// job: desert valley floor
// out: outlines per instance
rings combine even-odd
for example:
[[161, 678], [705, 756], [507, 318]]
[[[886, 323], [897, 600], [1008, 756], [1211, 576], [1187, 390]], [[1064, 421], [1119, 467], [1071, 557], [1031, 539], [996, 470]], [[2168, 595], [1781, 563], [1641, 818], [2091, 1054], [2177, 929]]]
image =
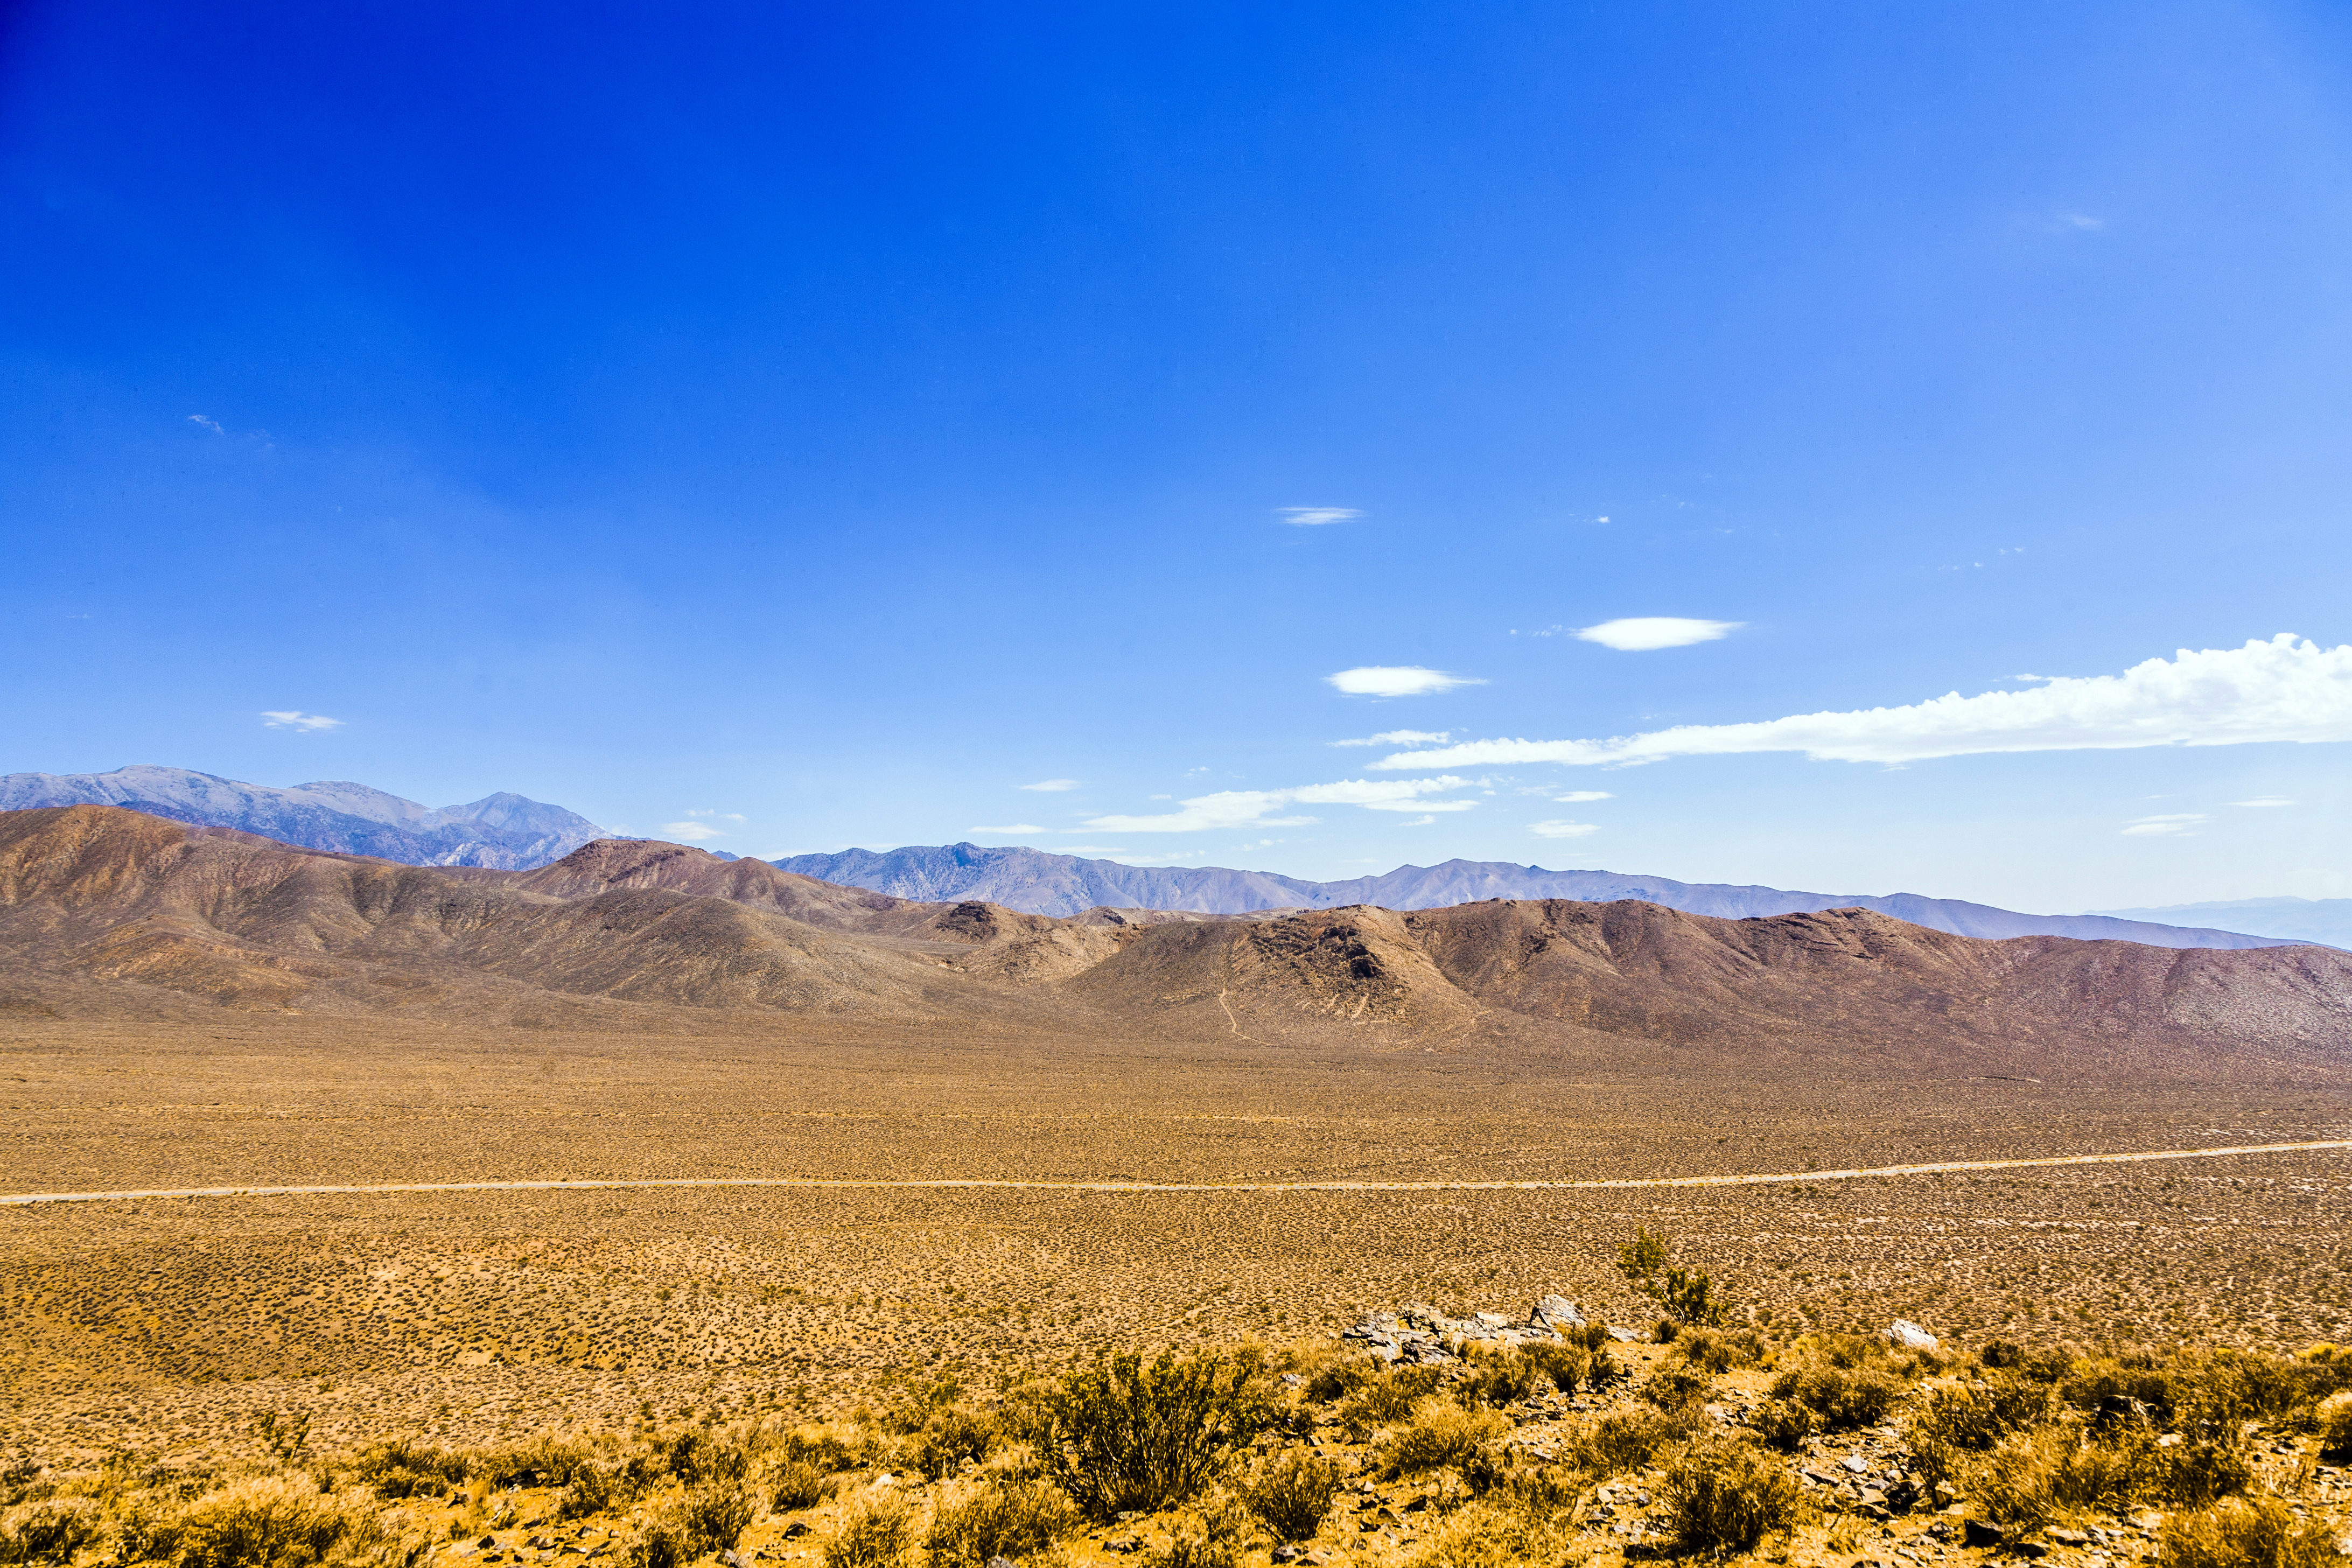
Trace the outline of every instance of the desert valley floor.
[[[1635, 1224], [1667, 1229], [1761, 1321], [1860, 1329], [1903, 1314], [1951, 1335], [2165, 1342], [2198, 1336], [2283, 1349], [2342, 1333], [2352, 1312], [2352, 1152], [2321, 1152], [1705, 1189], [1181, 1194], [896, 1189], [694, 1189], [167, 1199], [0, 1208], [9, 1322], [5, 1373], [18, 1441], [166, 1438], [299, 1402], [327, 1437], [394, 1421], [473, 1437], [552, 1417], [621, 1419], [646, 1400], [842, 1401], [894, 1369], [1046, 1366], [1108, 1340], [1171, 1342], [1328, 1334], [1369, 1309], [1416, 1297], [1511, 1306], [1554, 1289], [1635, 1322], [1641, 1308], [1609, 1265]], [[1251, 1042], [877, 1038], [749, 1027], [709, 1036], [496, 1035], [262, 1016], [188, 1027], [14, 1020], [2, 1034], [11, 1128], [0, 1177], [7, 1193], [250, 1184], [792, 1175], [888, 1181], [964, 1176], [1195, 1183], [1519, 1181], [1767, 1172], [2346, 1138], [2352, 1095], [2336, 1083], [2126, 1087], [2094, 1072], [2072, 1082], [1894, 1074], [1826, 1057], [1812, 1076], [1694, 1083], [1658, 1061], [1607, 1066], [1493, 1046], [1262, 1047]]]

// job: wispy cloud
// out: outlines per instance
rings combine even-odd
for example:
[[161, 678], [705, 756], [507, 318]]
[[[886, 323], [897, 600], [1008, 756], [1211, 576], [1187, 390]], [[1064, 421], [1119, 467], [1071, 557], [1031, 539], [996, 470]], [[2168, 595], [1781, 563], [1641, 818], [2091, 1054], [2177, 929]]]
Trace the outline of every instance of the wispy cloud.
[[693, 843], [727, 836], [725, 830], [717, 827], [705, 821], [691, 818], [661, 825], [661, 831], [674, 840]]
[[1076, 855], [1100, 855], [1123, 854], [1128, 852], [1124, 847], [1087, 845], [1057, 846], [1056, 852]]
[[1424, 815], [1421, 816], [1397, 825], [1402, 827], [1418, 827], [1435, 824], [1439, 819], [1435, 815]]
[[713, 808], [688, 808], [684, 815], [690, 818], [714, 818], [741, 824], [747, 820], [744, 815], [738, 813], [721, 813]]
[[193, 414], [188, 416], [190, 422], [195, 423], [217, 435], [225, 435], [225, 430], [220, 423], [200, 414]]
[[1081, 781], [1064, 778], [1053, 778], [1017, 786], [1025, 791], [1046, 793], [1059, 793], [1072, 791], [1081, 787]]
[[1614, 798], [1612, 792], [1591, 790], [1574, 790], [1550, 797], [1561, 804], [1580, 804]]
[[1087, 827], [1118, 832], [1185, 832], [1242, 828], [1307, 826], [1318, 820], [1311, 816], [1275, 816], [1270, 814], [1294, 805], [1344, 804], [1375, 810], [1433, 813], [1475, 809], [1476, 801], [1435, 801], [1424, 797], [1468, 786], [1473, 781], [1449, 776], [1430, 779], [1370, 781], [1352, 780], [1278, 790], [1218, 792], [1181, 801], [1179, 811], [1142, 816], [1108, 816], [1086, 819]]
[[1622, 651], [1647, 651], [1681, 647], [1721, 639], [1746, 623], [1681, 617], [1623, 617], [1577, 630], [1573, 634], [1577, 638]]
[[2138, 818], [2121, 829], [2123, 836], [2157, 837], [2186, 836], [2198, 825], [2209, 820], [2206, 814], [2193, 813], [2179, 813], [2150, 816]]
[[1396, 730], [1377, 733], [1368, 737], [1333, 741], [1326, 743], [1335, 747], [1364, 747], [1379, 745], [1403, 745], [1407, 746], [1442, 744], [1449, 741], [1451, 731], [1426, 731], [1412, 730]]
[[2229, 803], [2234, 806], [2255, 808], [2272, 808], [2291, 806], [2296, 804], [2294, 800], [2276, 796], [2263, 796], [2256, 798]]
[[1538, 836], [1549, 838], [1562, 839], [1586, 837], [1600, 831], [1598, 826], [1567, 819], [1551, 819], [1531, 823], [1528, 829]]
[[1390, 698], [1441, 693], [1465, 685], [1484, 684], [1484, 680], [1419, 667], [1359, 667], [1332, 674], [1324, 679], [1344, 694]]
[[1893, 763], [1982, 752], [2352, 741], [2352, 645], [2328, 649], [2284, 633], [2235, 649], [2179, 650], [2174, 659], [2152, 658], [2116, 676], [2053, 678], [2032, 689], [1942, 697], [1901, 707], [1817, 713], [1746, 723], [1683, 726], [1626, 737], [1562, 741], [1492, 740], [1388, 756], [1370, 765], [1376, 770], [1412, 770], [1498, 763], [1633, 764], [1681, 756], [1800, 752], [1813, 759]]
[[1329, 507], [1289, 507], [1277, 510], [1277, 516], [1283, 523], [1297, 526], [1321, 526], [1355, 520], [1364, 515], [1361, 511], [1354, 509]]
[[2095, 231], [2104, 228], [2105, 220], [2101, 216], [2069, 211], [2057, 214], [2055, 221], [2060, 227], [2086, 231]]
[[1026, 824], [1015, 824], [1002, 826], [974, 826], [967, 831], [995, 836], [1025, 836], [1041, 834], [1048, 830], [1039, 825]]
[[342, 726], [343, 721], [321, 715], [305, 713], [299, 710], [265, 710], [260, 714], [266, 727], [291, 729], [301, 731], [313, 731], [330, 730]]

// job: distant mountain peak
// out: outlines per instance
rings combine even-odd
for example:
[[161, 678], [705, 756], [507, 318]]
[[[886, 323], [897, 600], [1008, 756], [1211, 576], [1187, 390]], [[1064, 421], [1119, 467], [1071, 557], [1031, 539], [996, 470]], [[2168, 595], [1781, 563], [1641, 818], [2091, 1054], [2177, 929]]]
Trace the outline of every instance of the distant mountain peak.
[[0, 810], [83, 805], [119, 805], [195, 826], [234, 829], [306, 847], [423, 865], [470, 866], [516, 869], [541, 866], [604, 834], [604, 829], [571, 811], [505, 791], [463, 805], [434, 808], [353, 781], [317, 781], [288, 787], [257, 785], [186, 769], [136, 763], [107, 773], [58, 775], [28, 773], [0, 776]]

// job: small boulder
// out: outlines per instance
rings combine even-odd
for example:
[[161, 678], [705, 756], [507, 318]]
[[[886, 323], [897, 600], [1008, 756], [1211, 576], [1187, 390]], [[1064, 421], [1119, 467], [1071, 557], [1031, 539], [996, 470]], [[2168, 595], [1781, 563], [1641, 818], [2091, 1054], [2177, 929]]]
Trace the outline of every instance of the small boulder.
[[1530, 1310], [1528, 1321], [1531, 1327], [1540, 1330], [1554, 1330], [1570, 1327], [1582, 1327], [1586, 1323], [1573, 1301], [1556, 1294], [1548, 1294], [1538, 1300]]
[[2003, 1531], [2000, 1525], [1990, 1521], [1969, 1519], [1963, 1521], [1963, 1544], [1970, 1548], [1988, 1549], [1999, 1546], [2003, 1539]]
[[1916, 1323], [1897, 1318], [1885, 1331], [1884, 1338], [1895, 1348], [1917, 1352], [1937, 1350], [1939, 1340]]

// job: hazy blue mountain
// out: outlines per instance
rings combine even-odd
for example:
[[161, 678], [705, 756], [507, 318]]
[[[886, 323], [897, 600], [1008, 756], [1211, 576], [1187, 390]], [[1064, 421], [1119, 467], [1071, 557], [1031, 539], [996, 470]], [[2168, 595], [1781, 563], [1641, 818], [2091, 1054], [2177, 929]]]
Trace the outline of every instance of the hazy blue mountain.
[[568, 810], [503, 791], [464, 805], [432, 808], [354, 782], [325, 781], [282, 788], [251, 784], [184, 769], [137, 764], [100, 774], [18, 773], [0, 776], [0, 811], [76, 805], [114, 805], [194, 825], [234, 828], [302, 847], [412, 863], [520, 869], [546, 864], [605, 834], [603, 828]]
[[1330, 908], [1363, 903], [1402, 910], [1440, 907], [1487, 899], [1640, 900], [1698, 914], [1737, 919], [1861, 906], [1934, 929], [1982, 939], [2046, 934], [2089, 940], [2122, 940], [2155, 946], [2240, 949], [2291, 944], [2292, 940], [2092, 915], [2043, 916], [1913, 894], [1832, 895], [1741, 885], [1685, 883], [1664, 878], [1455, 859], [1435, 867], [1404, 866], [1383, 875], [1328, 883], [1222, 868], [1142, 868], [1021, 847], [994, 848], [963, 844], [790, 857], [772, 863], [788, 871], [919, 900], [984, 900], [1029, 912], [1067, 916], [1098, 905], [1232, 914], [1277, 908]]
[[2170, 921], [2225, 921], [2229, 926], [2270, 937], [2352, 949], [2352, 899], [2311, 900], [2294, 896], [2196, 903], [2149, 909], [2093, 911], [2121, 918]]

